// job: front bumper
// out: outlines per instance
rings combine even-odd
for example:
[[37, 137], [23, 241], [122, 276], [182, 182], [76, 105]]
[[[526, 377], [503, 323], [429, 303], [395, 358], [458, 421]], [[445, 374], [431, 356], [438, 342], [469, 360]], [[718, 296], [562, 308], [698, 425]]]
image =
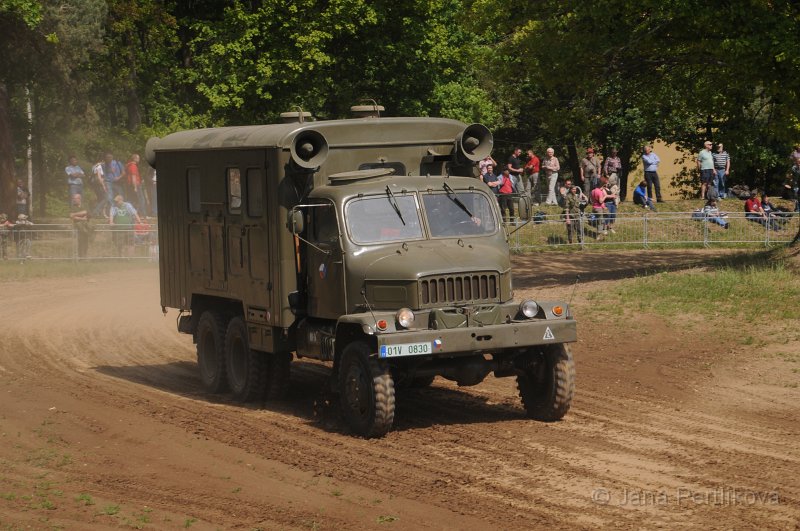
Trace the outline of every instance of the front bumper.
[[[440, 330], [424, 329], [414, 329], [376, 335], [379, 357], [408, 358], [421, 356], [432, 357], [450, 357], [480, 354], [495, 354], [508, 349], [517, 349], [531, 346], [575, 342], [577, 338], [576, 321], [572, 319], [535, 319], [488, 326], [456, 328]], [[426, 345], [430, 343], [430, 348], [399, 348], [405, 345]]]

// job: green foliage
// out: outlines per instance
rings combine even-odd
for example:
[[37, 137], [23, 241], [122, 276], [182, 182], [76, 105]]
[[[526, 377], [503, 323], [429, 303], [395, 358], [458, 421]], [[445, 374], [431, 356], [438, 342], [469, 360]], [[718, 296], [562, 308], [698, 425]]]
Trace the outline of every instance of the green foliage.
[[[61, 189], [66, 156], [75, 152], [87, 166], [100, 150], [112, 149], [120, 159], [141, 148], [147, 137], [186, 128], [271, 122], [282, 112], [300, 107], [325, 119], [347, 116], [350, 105], [372, 99], [386, 107], [388, 115], [437, 115], [486, 124], [495, 130], [502, 159], [512, 144], [532, 142], [538, 151], [551, 144], [562, 158], [562, 174], [576, 173], [581, 148], [617, 146], [623, 159], [623, 177], [636, 161], [642, 143], [659, 137], [693, 154], [706, 138], [723, 142], [734, 160], [730, 182], [774, 188], [786, 174], [788, 146], [800, 139], [800, 77], [800, 19], [793, 1], [725, 2], [712, 8], [699, 0], [592, 0], [566, 3], [556, 0], [414, 0], [407, 2], [344, 0], [162, 2], [155, 0], [0, 0], [0, 81], [10, 95], [9, 123], [0, 122], [12, 141], [0, 149], [14, 154], [18, 173], [24, 170], [28, 125], [25, 111], [29, 98], [33, 105], [34, 192], [44, 208], [48, 194]], [[0, 188], [6, 194], [12, 176], [2, 169]]]

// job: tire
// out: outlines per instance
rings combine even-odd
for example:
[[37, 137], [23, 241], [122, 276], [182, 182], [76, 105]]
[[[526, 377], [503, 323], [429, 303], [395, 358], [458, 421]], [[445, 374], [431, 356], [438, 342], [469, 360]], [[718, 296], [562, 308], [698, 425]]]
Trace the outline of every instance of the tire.
[[196, 331], [196, 342], [198, 365], [203, 388], [209, 393], [221, 393], [227, 391], [227, 385], [224, 348], [225, 332], [225, 321], [219, 313], [212, 311], [206, 311], [201, 314]]
[[557, 344], [538, 348], [532, 351], [526, 359], [522, 374], [517, 375], [517, 382], [520, 396], [529, 418], [547, 422], [558, 421], [569, 411], [574, 392], [575, 384], [575, 369], [574, 362], [569, 346], [562, 344]]
[[281, 400], [287, 397], [290, 384], [290, 378], [292, 355], [290, 352], [277, 352], [270, 355], [268, 365], [266, 376], [265, 395], [267, 400]]
[[249, 402], [263, 398], [267, 369], [267, 354], [250, 349], [247, 326], [242, 317], [234, 317], [228, 325], [225, 337], [225, 361], [227, 380], [234, 399], [241, 402]]
[[395, 409], [395, 392], [393, 379], [387, 365], [378, 359], [370, 356], [372, 350], [364, 343], [359, 341], [347, 345], [343, 351], [339, 371], [339, 387], [340, 403], [344, 419], [353, 432], [366, 438], [380, 437], [386, 434], [392, 426]]

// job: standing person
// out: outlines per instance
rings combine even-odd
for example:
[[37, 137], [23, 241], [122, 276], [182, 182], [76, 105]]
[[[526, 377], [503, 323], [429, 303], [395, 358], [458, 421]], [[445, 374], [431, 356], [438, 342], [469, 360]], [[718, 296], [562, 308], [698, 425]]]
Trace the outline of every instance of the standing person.
[[577, 237], [578, 243], [583, 243], [581, 225], [580, 194], [581, 196], [580, 188], [570, 182], [568, 191], [566, 192], [564, 209], [563, 213], [567, 231], [568, 243], [573, 244], [573, 234]]
[[485, 175], [487, 170], [487, 166], [491, 165], [493, 168], [497, 166], [497, 162], [490, 156], [492, 155], [487, 155], [484, 159], [480, 160], [478, 164], [481, 178]]
[[27, 259], [31, 258], [31, 228], [34, 224], [29, 219], [27, 215], [20, 213], [13, 228], [16, 245], [16, 250], [17, 258], [23, 259]]
[[106, 207], [110, 207], [110, 203], [108, 199], [107, 185], [104, 178], [103, 161], [103, 154], [97, 156], [96, 161], [91, 170], [92, 173], [91, 180], [92, 187], [96, 197], [96, 200], [92, 212], [92, 217], [100, 217], [103, 213], [103, 209]]
[[796, 163], [800, 162], [800, 144], [796, 144], [790, 156], [791, 160], [793, 164]]
[[72, 196], [70, 212], [69, 216], [73, 223], [75, 234], [77, 241], [77, 252], [79, 258], [86, 258], [88, 251], [90, 227], [89, 222], [90, 217], [87, 209], [82, 206], [82, 198], [78, 193]]
[[157, 179], [156, 170], [153, 168], [151, 178], [151, 188], [150, 201], [151, 199], [150, 208], [150, 212], [152, 216], [157, 217], [158, 213], [157, 202]]
[[548, 194], [545, 203], [547, 205], [557, 205], [556, 191], [556, 187], [560, 165], [559, 161], [554, 153], [554, 149], [552, 148], [547, 148], [545, 157], [540, 166], [544, 169], [545, 176], [548, 180]]
[[121, 163], [113, 158], [112, 152], [107, 152], [104, 158], [104, 162], [102, 167], [107, 198], [109, 205], [113, 203], [116, 196], [125, 194], [124, 185], [125, 169]]
[[0, 260], [8, 260], [8, 243], [10, 232], [14, 225], [8, 221], [8, 216], [4, 213], [0, 213]]
[[611, 184], [616, 182], [616, 177], [613, 177], [613, 180], [604, 177], [604, 188], [606, 193], [604, 201], [604, 205], [607, 211], [606, 218], [606, 229], [612, 233], [616, 233], [613, 227], [616, 219], [618, 195], [618, 186]]
[[696, 160], [698, 169], [700, 173], [701, 185], [700, 193], [702, 199], [707, 199], [707, 191], [710, 186], [714, 186], [715, 177], [714, 172], [714, 163], [713, 156], [711, 152], [712, 142], [707, 140], [704, 144], [704, 148], [699, 152]]
[[593, 148], [588, 148], [586, 151], [586, 157], [583, 158], [580, 163], [580, 181], [582, 185], [584, 193], [588, 196], [591, 195], [592, 190], [597, 187], [597, 183], [596, 179], [600, 177], [600, 163], [595, 157]]
[[526, 194], [530, 197], [534, 206], [539, 206], [540, 196], [538, 189], [540, 168], [540, 159], [535, 154], [533, 150], [529, 149], [527, 152], [528, 160], [525, 166], [525, 170], [526, 176], [524, 181]]
[[608, 222], [605, 215], [606, 211], [605, 203], [607, 194], [604, 186], [599, 186], [591, 190], [592, 206], [592, 212], [595, 216], [595, 221], [597, 229], [597, 238], [601, 240], [601, 235], [604, 236], [608, 234]]
[[481, 177], [482, 181], [490, 187], [495, 194], [495, 195], [499, 195], [499, 185], [501, 184], [494, 172], [494, 168], [492, 164], [488, 164], [485, 168], [486, 170]]
[[30, 193], [22, 179], [17, 179], [16, 200], [17, 216], [21, 214], [27, 216], [29, 215], [29, 207]]
[[84, 179], [85, 175], [83, 169], [79, 166], [78, 161], [76, 156], [73, 155], [69, 157], [69, 165], [64, 169], [67, 176], [68, 193], [68, 197], [71, 198], [76, 194], [83, 195]]
[[143, 214], [141, 215], [146, 215], [146, 201], [144, 188], [138, 165], [140, 161], [140, 156], [134, 152], [131, 156], [126, 166], [126, 170], [128, 178], [128, 182], [132, 192], [130, 199], [132, 202], [136, 197], [137, 210]]
[[642, 159], [644, 167], [644, 173], [647, 189], [647, 197], [653, 199], [653, 189], [655, 189], [655, 196], [658, 202], [663, 202], [660, 186], [660, 180], [657, 172], [660, 159], [652, 150], [651, 145], [645, 145], [643, 149]]
[[136, 209], [129, 202], [125, 202], [121, 194], [114, 197], [114, 205], [110, 208], [109, 224], [113, 226], [112, 239], [118, 255], [128, 254], [132, 251], [134, 222], [141, 224], [141, 220]]
[[727, 151], [725, 151], [722, 143], [719, 143], [716, 152], [712, 154], [714, 166], [714, 170], [716, 174], [717, 193], [720, 198], [727, 198], [726, 183], [730, 170], [730, 157]]
[[621, 170], [621, 160], [618, 155], [618, 151], [616, 148], [612, 147], [610, 151], [610, 155], [605, 158], [603, 165], [603, 175], [611, 181], [613, 177], [617, 183], [619, 179], [619, 173]]
[[[511, 222], [515, 220], [515, 212], [513, 199], [512, 195], [516, 186], [516, 182], [514, 176], [511, 175], [509, 168], [505, 168], [500, 177], [499, 193], [498, 200], [503, 220], [507, 222]], [[508, 218], [506, 214], [507, 209], [509, 213]]]
[[510, 174], [514, 179], [514, 183], [520, 183], [522, 182], [524, 170], [523, 169], [523, 165], [520, 157], [522, 152], [521, 148], [514, 148], [512, 155], [508, 158], [507, 168]]

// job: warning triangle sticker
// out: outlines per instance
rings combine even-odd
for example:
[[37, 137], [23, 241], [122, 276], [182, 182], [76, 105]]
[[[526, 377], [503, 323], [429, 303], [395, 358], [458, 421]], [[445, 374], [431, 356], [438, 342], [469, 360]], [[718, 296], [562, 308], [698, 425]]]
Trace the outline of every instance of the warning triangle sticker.
[[555, 337], [549, 327], [547, 327], [543, 337], [543, 340], [551, 340], [555, 339]]

